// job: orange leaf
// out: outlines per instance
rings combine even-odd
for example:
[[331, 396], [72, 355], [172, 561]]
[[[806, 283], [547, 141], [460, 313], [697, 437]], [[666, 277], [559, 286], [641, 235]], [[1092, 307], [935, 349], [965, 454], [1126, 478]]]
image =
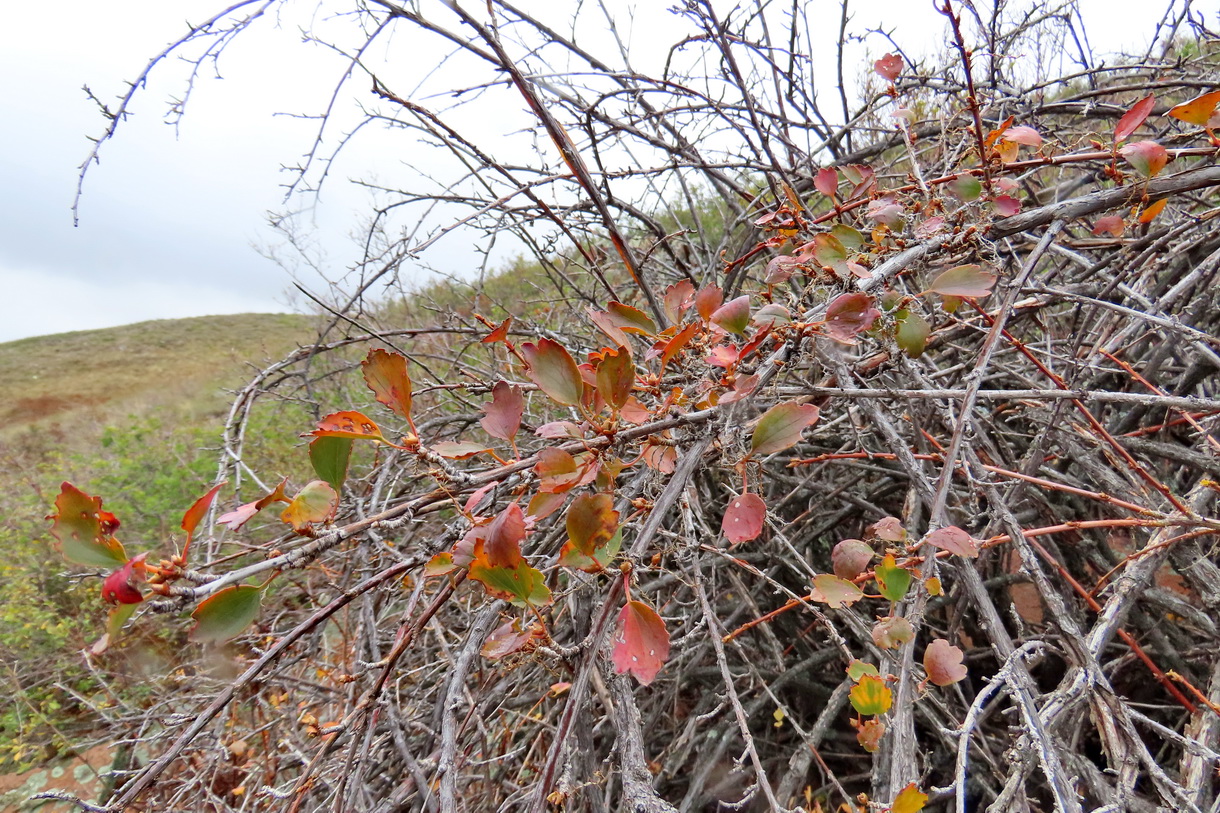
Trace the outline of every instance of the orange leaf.
[[1187, 123], [1199, 126], [1210, 126], [1209, 121], [1220, 102], [1220, 91], [1212, 91], [1175, 106], [1165, 114]]
[[309, 435], [316, 437], [343, 437], [359, 439], [367, 439], [389, 443], [383, 436], [379, 427], [362, 413], [355, 411], [340, 411], [323, 417], [316, 428]]
[[664, 345], [661, 364], [663, 368], [675, 357], [680, 353], [684, 346], [692, 339], [699, 329], [699, 324], [692, 323], [684, 328]]
[[1152, 222], [1166, 206], [1168, 202], [1169, 198], [1164, 198], [1149, 205], [1139, 216], [1137, 221], [1141, 224], [1146, 224]]
[[863, 675], [849, 693], [849, 699], [853, 707], [860, 715], [875, 716], [885, 714], [892, 707], [893, 699], [893, 693], [881, 677], [870, 675]]
[[1156, 142], [1147, 140], [1132, 143], [1122, 148], [1118, 151], [1140, 174], [1150, 178], [1155, 176], [1168, 164], [1169, 157], [1165, 148]]
[[511, 316], [506, 319], [486, 336], [479, 341], [484, 344], [491, 344], [507, 340], [508, 330], [512, 321]]
[[621, 409], [629, 398], [635, 382], [635, 370], [632, 358], [626, 347], [620, 347], [616, 350], [606, 350], [596, 369], [596, 382], [597, 390], [601, 397], [616, 410]]
[[225, 485], [227, 481], [223, 481], [216, 485], [203, 496], [196, 501], [184, 514], [181, 525], [182, 529], [186, 532], [188, 543], [192, 536], [195, 529], [210, 507], [220, 488]]
[[396, 353], [391, 353], [381, 349], [372, 349], [361, 365], [364, 379], [378, 401], [409, 421], [411, 417], [412, 395], [412, 386], [407, 371], [406, 358]]

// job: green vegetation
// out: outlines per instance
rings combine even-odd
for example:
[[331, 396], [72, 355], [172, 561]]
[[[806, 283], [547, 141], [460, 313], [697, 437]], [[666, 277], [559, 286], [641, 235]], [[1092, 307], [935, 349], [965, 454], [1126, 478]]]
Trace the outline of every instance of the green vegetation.
[[[0, 768], [24, 768], [67, 747], [95, 721], [85, 705], [110, 703], [79, 654], [96, 640], [104, 626], [105, 612], [97, 600], [98, 579], [69, 577], [51, 546], [44, 517], [51, 509], [57, 482], [69, 478], [107, 494], [107, 507], [122, 516], [121, 538], [147, 543], [180, 535], [176, 519], [217, 472], [216, 448], [228, 409], [228, 389], [246, 381], [252, 367], [279, 357], [311, 338], [310, 318], [294, 315], [247, 314], [147, 322], [128, 326], [31, 338], [0, 345], [0, 472], [0, 546], [6, 553], [0, 561], [0, 668], [5, 692], [13, 699], [0, 714]], [[259, 466], [297, 476], [292, 428], [303, 420], [298, 409], [266, 410], [254, 418], [267, 434], [284, 442], [257, 449]], [[120, 673], [110, 689], [123, 694], [129, 689]]]

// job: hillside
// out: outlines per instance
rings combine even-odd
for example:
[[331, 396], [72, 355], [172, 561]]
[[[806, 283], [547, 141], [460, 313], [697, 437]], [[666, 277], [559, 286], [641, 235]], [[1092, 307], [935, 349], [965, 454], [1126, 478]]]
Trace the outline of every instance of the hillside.
[[120, 327], [41, 336], [0, 344], [0, 440], [16, 432], [53, 423], [76, 428], [92, 422], [141, 413], [151, 407], [217, 397], [224, 387], [239, 384], [253, 364], [277, 358], [310, 336], [309, 317], [290, 314], [243, 314], [149, 321]]

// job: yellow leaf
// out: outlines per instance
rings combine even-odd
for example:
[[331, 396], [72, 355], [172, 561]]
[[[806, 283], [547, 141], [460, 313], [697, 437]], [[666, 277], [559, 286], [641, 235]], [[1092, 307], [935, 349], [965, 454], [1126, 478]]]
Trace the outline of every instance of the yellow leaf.
[[928, 795], [920, 791], [915, 783], [911, 783], [898, 793], [891, 808], [889, 813], [918, 813], [923, 810], [928, 799]]
[[1220, 102], [1220, 91], [1212, 91], [1176, 106], [1167, 111], [1166, 115], [1176, 118], [1187, 123], [1205, 127]]

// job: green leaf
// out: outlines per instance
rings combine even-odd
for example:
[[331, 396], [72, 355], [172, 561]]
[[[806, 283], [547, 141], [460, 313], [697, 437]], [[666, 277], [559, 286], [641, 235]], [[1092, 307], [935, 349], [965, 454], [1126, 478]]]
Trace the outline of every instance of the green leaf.
[[837, 238], [844, 248], [850, 251], [857, 251], [864, 245], [864, 236], [860, 231], [850, 226], [843, 224], [837, 224], [831, 228], [830, 234]]
[[261, 588], [247, 585], [235, 585], [221, 590], [198, 605], [192, 614], [196, 624], [190, 634], [191, 639], [200, 642], [226, 640], [236, 636], [248, 627], [258, 614], [261, 597]]
[[779, 404], [764, 413], [753, 432], [751, 454], [758, 456], [765, 456], [788, 448], [800, 440], [803, 430], [817, 421], [819, 416], [819, 409], [813, 405], [788, 402]]
[[813, 243], [814, 247], [813, 251], [814, 257], [818, 264], [824, 267], [828, 267], [840, 274], [846, 274], [847, 249], [836, 235], [829, 233], [820, 233], [815, 236]]
[[112, 513], [102, 510], [102, 498], [89, 496], [68, 482], [64, 482], [55, 501], [56, 513], [47, 518], [53, 520], [51, 532], [59, 542], [62, 555], [69, 562], [84, 566], [113, 568], [125, 564], [129, 559], [121, 543], [111, 535], [119, 526], [119, 522]]
[[815, 601], [828, 604], [831, 608], [840, 608], [849, 606], [863, 598], [865, 594], [853, 583], [833, 575], [821, 574], [814, 577], [812, 596]]
[[619, 512], [613, 508], [613, 495], [606, 493], [582, 494], [574, 499], [568, 511], [566, 519], [566, 527], [569, 542], [578, 550], [587, 556], [592, 556], [595, 551], [608, 543], [618, 529]]
[[125, 604], [119, 604], [111, 608], [108, 614], [106, 635], [107, 633], [109, 642], [114, 642], [118, 637], [123, 627], [139, 607], [138, 603], [129, 603]]
[[885, 714], [892, 707], [893, 699], [893, 694], [882, 678], [871, 675], [863, 675], [849, 693], [849, 699], [853, 707], [859, 714], [870, 716]]
[[620, 347], [616, 350], [605, 350], [603, 356], [596, 369], [596, 386], [601, 397], [616, 410], [621, 409], [630, 396], [635, 382], [635, 367], [631, 356], [626, 347]]
[[881, 563], [875, 568], [874, 573], [880, 592], [885, 598], [895, 602], [902, 600], [908, 590], [911, 580], [911, 575], [909, 571], [896, 565], [896, 561], [893, 555], [886, 555]]
[[979, 179], [969, 174], [958, 174], [950, 184], [953, 194], [958, 198], [964, 202], [969, 202], [978, 199], [982, 193], [982, 185]]
[[576, 548], [570, 541], [566, 543], [561, 550], [559, 561], [560, 566], [572, 568], [591, 573], [600, 572], [608, 567], [621, 548], [622, 538], [622, 529], [616, 531], [613, 537], [602, 546], [597, 548], [587, 555]]
[[927, 321], [919, 314], [901, 308], [896, 315], [897, 328], [895, 337], [897, 345], [911, 358], [917, 358], [922, 355], [931, 332], [931, 328]]
[[712, 313], [709, 320], [723, 329], [727, 332], [739, 335], [744, 334], [750, 322], [750, 316], [749, 295], [743, 295], [723, 304]]
[[476, 560], [470, 565], [469, 574], [470, 578], [483, 584], [488, 594], [507, 601], [518, 607], [549, 605], [552, 601], [550, 591], [541, 572], [523, 563], [514, 568], [502, 567], [491, 567]]
[[997, 279], [996, 275], [989, 273], [976, 264], [968, 264], [949, 269], [936, 276], [927, 290], [946, 296], [965, 298], [975, 298], [988, 296]]
[[648, 315], [638, 309], [613, 300], [607, 305], [607, 310], [614, 324], [622, 330], [650, 336], [657, 332], [656, 324]]
[[281, 514], [281, 519], [291, 525], [296, 532], [301, 533], [313, 524], [327, 521], [332, 518], [339, 502], [339, 495], [330, 484], [319, 480], [314, 480], [307, 484], [293, 499]]
[[336, 492], [340, 492], [347, 476], [353, 443], [353, 438], [326, 436], [314, 438], [309, 445], [309, 456], [315, 472], [319, 478], [329, 484]]
[[541, 390], [559, 404], [573, 406], [580, 403], [584, 385], [575, 361], [564, 347], [551, 339], [543, 338], [537, 343], [525, 343], [521, 348], [529, 367], [527, 374]]
[[848, 676], [853, 682], [857, 682], [865, 675], [879, 676], [880, 672], [876, 666], [860, 660], [853, 660], [846, 670]]

